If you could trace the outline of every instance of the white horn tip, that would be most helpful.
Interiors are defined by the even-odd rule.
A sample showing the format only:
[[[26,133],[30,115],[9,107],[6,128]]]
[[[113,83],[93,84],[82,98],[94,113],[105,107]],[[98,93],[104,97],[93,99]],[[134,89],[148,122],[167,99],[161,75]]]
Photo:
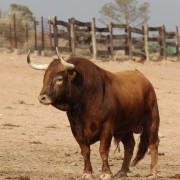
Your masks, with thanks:
[[[57,55],[60,60],[61,64],[63,64],[67,69],[71,70],[75,68],[75,66],[73,64],[69,63],[68,63],[63,59],[64,58],[60,56],[58,49],[58,47],[56,47],[56,51]]]

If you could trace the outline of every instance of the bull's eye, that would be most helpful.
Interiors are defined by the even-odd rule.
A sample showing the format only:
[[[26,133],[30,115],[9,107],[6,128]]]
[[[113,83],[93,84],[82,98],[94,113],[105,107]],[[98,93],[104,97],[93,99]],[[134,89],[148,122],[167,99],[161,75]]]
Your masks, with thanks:
[[[63,79],[61,75],[60,77],[59,77],[55,79],[55,83],[58,85],[61,85],[63,81]]]

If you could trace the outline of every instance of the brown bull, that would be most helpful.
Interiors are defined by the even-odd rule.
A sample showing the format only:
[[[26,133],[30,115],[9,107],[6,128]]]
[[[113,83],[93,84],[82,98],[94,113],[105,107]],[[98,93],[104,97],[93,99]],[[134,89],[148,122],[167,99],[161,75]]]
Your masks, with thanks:
[[[43,104],[47,105],[51,104],[52,105],[60,110],[66,111],[70,124],[72,132],[81,149],[82,156],[84,157],[84,170],[82,179],[90,179],[92,176],[92,168],[90,160],[90,145],[100,140],[100,144],[99,151],[103,162],[101,179],[109,179],[112,177],[112,173],[108,164],[108,156],[111,143],[113,136],[118,146],[120,140],[124,146],[124,158],[122,166],[116,175],[116,177],[127,176],[135,144],[133,133],[141,133],[140,138],[140,142],[136,156],[131,165],[135,165],[142,159],[149,148],[151,157],[150,173],[146,177],[154,178],[157,174],[158,150],[158,144],[159,140],[158,136],[159,122],[159,115],[157,101],[154,89],[150,82],[145,78],[143,74],[136,70],[134,71],[127,71],[116,73],[112,73],[102,69],[90,61],[79,57],[70,57],[66,63],[58,54],[59,59],[55,59],[48,65],[37,65],[32,63],[28,54],[27,60],[30,66],[36,69],[46,69],[44,77],[43,86],[42,90],[39,96],[39,101]]]

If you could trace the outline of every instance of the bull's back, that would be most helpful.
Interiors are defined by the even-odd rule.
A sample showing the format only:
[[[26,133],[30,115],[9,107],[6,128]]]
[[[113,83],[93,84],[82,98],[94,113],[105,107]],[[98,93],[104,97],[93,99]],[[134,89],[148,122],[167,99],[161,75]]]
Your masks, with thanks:
[[[156,100],[156,97],[153,86],[152,85],[149,81],[143,74],[136,70],[134,71],[127,71],[116,73],[115,76],[113,86],[115,97],[117,98],[118,102],[121,107],[122,108],[126,109],[126,112],[129,113],[135,112],[137,109],[137,112],[144,111],[144,108],[150,108],[151,104]]]

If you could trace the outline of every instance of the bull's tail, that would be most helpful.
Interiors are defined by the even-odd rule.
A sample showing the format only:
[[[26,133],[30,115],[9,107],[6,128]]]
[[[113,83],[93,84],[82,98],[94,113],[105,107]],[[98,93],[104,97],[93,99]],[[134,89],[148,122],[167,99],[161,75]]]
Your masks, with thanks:
[[[114,144],[116,147],[114,151],[115,154],[117,150],[119,153],[120,151],[120,145],[121,137],[117,136],[114,136]]]
[[[147,127],[143,126],[143,130],[140,136],[140,140],[137,153],[135,158],[132,162],[132,166],[134,166],[142,159],[143,159],[148,149],[149,143],[149,135]]]

